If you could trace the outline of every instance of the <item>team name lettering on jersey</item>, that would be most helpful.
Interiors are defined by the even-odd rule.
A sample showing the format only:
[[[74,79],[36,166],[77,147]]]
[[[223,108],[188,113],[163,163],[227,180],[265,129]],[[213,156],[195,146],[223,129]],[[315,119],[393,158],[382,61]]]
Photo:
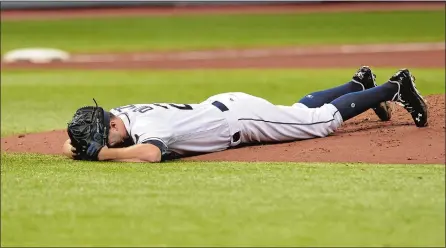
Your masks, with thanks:
[[[121,112],[131,112],[137,113],[135,112],[144,113],[153,109],[154,108],[149,105],[142,105],[138,106],[131,104],[132,105],[127,105],[119,107],[112,109]],[[162,108],[167,109],[169,109],[169,106],[177,109],[184,110],[193,110],[192,106],[187,104],[176,104],[170,103],[172,104],[166,104],[154,103],[153,106]]]

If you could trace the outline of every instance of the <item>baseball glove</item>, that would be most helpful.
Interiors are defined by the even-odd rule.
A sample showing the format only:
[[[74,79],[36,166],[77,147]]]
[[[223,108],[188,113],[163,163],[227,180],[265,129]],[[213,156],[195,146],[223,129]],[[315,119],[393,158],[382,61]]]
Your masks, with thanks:
[[[72,119],[68,124],[67,132],[71,141],[71,145],[76,149],[74,159],[81,160],[88,160],[93,161],[98,160],[98,154],[103,147],[107,145],[109,129],[109,114],[103,108],[99,107],[94,99],[96,106],[89,106],[83,107],[77,110]]]

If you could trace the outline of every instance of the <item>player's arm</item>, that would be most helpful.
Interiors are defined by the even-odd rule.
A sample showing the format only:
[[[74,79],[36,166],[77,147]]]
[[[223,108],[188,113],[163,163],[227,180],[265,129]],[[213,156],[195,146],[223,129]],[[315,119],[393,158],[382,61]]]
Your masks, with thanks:
[[[128,162],[161,162],[161,150],[157,146],[150,144],[138,144],[136,145],[124,148],[111,148],[103,147],[100,152],[98,156],[98,160],[106,160]],[[62,153],[67,157],[72,159],[76,156],[76,152],[75,148],[71,144],[71,140],[69,139],[65,141],[65,142],[62,148]]]
[[[161,161],[161,150],[155,145],[147,143],[149,144],[138,144],[123,148],[111,148],[103,147],[98,155],[98,160],[104,161],[106,160],[110,161],[141,162],[153,162],[153,163]]]

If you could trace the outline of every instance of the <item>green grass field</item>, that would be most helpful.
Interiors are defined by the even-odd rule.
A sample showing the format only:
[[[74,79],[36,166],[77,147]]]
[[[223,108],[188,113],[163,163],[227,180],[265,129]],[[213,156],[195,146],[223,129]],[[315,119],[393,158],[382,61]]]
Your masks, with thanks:
[[[24,155],[20,156],[2,155],[2,245],[45,246],[288,246],[444,246],[445,191],[444,166],[392,165],[313,164],[277,163],[172,163],[152,165],[109,163],[78,163],[54,157]]]
[[[204,48],[216,48],[313,44],[375,43],[392,42],[436,42],[445,40],[445,13],[441,11],[412,11],[408,12],[335,13],[308,14],[254,15],[177,16],[173,17],[132,17],[118,18],[51,20],[13,21],[2,21],[1,30],[1,53],[16,48],[32,46],[53,47],[70,51],[84,52],[90,51],[176,50],[181,49]]]
[[[299,163],[203,163],[178,161],[160,164],[101,163],[71,161],[57,156],[1,153],[1,246],[404,246],[445,246],[445,165],[303,164]],[[444,12],[413,12],[282,15],[267,15],[129,18],[90,20],[32,21],[2,21],[2,52],[22,46],[47,46],[76,51],[117,51],[277,45],[444,41]],[[213,94],[231,91],[242,91],[263,97],[277,104],[292,104],[307,93],[347,82],[357,68],[332,70],[228,70],[154,71],[1,70],[1,136],[65,128],[73,113],[80,106],[93,104],[93,96],[105,109],[130,103],[161,102],[198,102]],[[423,94],[445,93],[445,70],[412,68],[418,87]],[[385,81],[399,68],[375,68],[379,84]]]

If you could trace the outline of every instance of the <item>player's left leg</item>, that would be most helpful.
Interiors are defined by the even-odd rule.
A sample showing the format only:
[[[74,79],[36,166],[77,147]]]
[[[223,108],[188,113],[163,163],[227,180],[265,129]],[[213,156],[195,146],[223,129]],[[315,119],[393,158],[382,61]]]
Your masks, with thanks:
[[[418,91],[414,83],[415,79],[408,69],[401,69],[390,78],[389,81],[380,86],[376,87],[360,92],[350,93],[333,100],[330,104],[337,108],[342,117],[343,121],[350,119],[364,112],[380,102],[387,101],[395,101],[401,103],[404,107],[411,115],[417,127],[422,127],[427,126],[427,107],[425,102],[421,95]]]
[[[376,76],[368,66],[362,66],[354,75],[350,81],[342,85],[336,87],[321,91],[311,93],[302,98],[298,103],[306,106],[310,108],[315,108],[320,107],[328,103],[341,96],[349,93],[362,91],[368,89],[373,88],[377,86],[376,81],[375,83]],[[386,102],[383,102],[373,107],[373,109],[379,118],[384,121],[390,120],[391,116],[391,110]]]

